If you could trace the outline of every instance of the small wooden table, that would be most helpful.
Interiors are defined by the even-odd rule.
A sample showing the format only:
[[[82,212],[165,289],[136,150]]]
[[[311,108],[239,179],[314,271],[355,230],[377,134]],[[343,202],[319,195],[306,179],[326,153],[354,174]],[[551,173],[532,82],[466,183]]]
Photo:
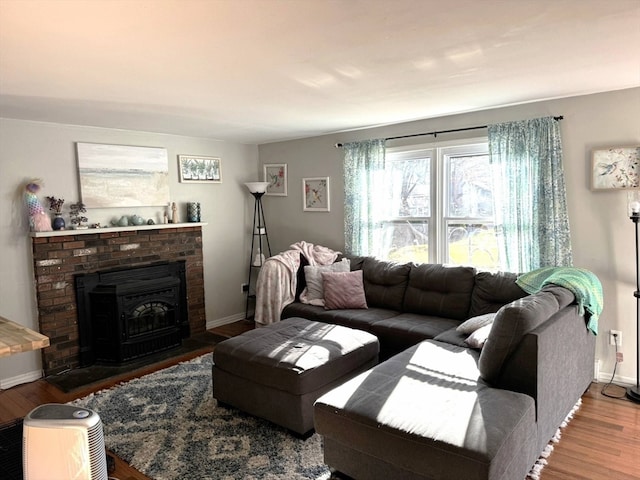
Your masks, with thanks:
[[[31,351],[49,346],[50,344],[48,337],[23,326],[0,316],[0,357],[4,357],[23,352]]]

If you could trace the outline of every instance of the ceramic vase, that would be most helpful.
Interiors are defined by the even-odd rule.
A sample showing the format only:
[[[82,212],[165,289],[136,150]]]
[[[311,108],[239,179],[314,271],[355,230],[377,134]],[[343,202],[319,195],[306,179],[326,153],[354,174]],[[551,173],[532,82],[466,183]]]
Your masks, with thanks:
[[[52,225],[53,230],[64,230],[66,225],[64,218],[63,218],[61,213],[57,213],[53,214],[55,215],[53,220]]]

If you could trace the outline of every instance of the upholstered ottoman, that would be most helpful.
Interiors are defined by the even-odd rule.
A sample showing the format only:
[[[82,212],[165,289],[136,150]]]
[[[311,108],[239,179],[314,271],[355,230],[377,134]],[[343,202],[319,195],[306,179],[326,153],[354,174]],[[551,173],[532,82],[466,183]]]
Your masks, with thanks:
[[[313,430],[313,404],[319,396],[378,363],[379,342],[374,335],[346,327],[310,321],[299,318],[290,318],[279,322],[246,332],[216,345],[213,356],[213,396],[219,401],[282,426],[300,435],[306,435]]]

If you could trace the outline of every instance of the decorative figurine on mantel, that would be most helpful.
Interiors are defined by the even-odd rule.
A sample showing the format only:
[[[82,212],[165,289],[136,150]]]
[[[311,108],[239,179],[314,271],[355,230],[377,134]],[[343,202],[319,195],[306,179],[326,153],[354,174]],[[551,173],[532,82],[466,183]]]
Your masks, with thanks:
[[[49,217],[45,212],[37,197],[37,194],[40,190],[42,186],[42,180],[38,179],[31,179],[25,186],[24,199],[28,212],[30,230],[37,232],[44,232],[52,230],[51,221]]]
[[[179,223],[179,221],[177,211],[177,207],[175,202],[172,202],[171,208],[172,212],[171,223],[175,224]]]

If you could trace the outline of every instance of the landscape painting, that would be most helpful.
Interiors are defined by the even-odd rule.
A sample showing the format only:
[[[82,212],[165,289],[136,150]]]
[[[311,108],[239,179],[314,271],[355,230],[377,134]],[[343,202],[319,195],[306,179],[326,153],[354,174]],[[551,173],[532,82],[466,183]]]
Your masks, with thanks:
[[[77,149],[80,186],[82,201],[88,208],[159,206],[166,206],[169,201],[168,156],[165,148],[115,145],[77,142]]]

